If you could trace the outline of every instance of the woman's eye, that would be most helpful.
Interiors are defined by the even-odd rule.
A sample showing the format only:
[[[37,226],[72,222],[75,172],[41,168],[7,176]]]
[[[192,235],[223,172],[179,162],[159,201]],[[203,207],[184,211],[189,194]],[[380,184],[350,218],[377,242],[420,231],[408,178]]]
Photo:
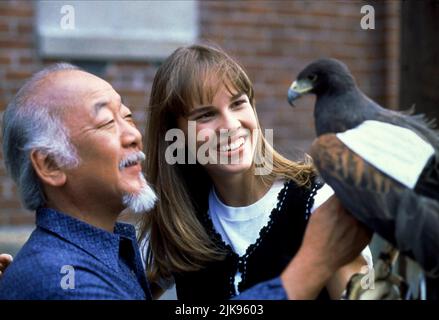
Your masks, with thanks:
[[[241,106],[241,105],[246,103],[248,101],[245,99],[239,99],[241,100],[237,100],[232,103],[232,107],[236,108],[237,107]]]
[[[205,120],[210,118],[214,116],[214,112],[208,112],[204,113],[197,117],[196,120]]]

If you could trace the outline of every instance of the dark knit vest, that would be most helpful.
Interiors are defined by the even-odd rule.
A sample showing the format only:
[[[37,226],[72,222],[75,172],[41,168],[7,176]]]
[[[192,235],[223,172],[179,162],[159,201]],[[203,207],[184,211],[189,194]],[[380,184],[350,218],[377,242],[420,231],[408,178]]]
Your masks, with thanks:
[[[225,260],[212,262],[199,271],[174,274],[178,299],[185,301],[216,300],[223,300],[228,299],[236,295],[234,284],[235,275],[238,269],[242,274],[242,280],[238,286],[240,293],[259,283],[279,276],[294,256],[301,245],[311,208],[314,202],[315,192],[323,185],[318,182],[314,183],[311,189],[299,187],[292,181],[288,181],[279,193],[277,206],[272,211],[267,225],[262,228],[256,242],[248,247],[244,256],[240,257],[233,251],[231,247],[223,242],[219,233],[214,229],[213,224],[208,214],[207,201],[200,211],[199,218],[215,243],[227,252]],[[328,298],[327,293],[324,289],[318,298]]]

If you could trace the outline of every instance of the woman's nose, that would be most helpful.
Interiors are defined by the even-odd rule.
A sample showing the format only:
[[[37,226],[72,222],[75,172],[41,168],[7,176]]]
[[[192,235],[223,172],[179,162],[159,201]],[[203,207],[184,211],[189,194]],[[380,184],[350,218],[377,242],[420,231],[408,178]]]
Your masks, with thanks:
[[[240,128],[241,126],[241,122],[238,117],[231,112],[228,111],[224,113],[221,118],[222,119],[220,127],[220,129],[226,129],[230,131],[236,130]]]

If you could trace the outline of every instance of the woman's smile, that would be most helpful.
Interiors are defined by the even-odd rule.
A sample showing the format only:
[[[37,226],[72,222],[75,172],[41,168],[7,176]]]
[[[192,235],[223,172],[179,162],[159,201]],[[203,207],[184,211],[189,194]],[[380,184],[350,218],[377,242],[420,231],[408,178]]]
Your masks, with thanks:
[[[219,146],[218,151],[223,154],[230,156],[237,153],[242,151],[244,147],[245,142],[247,141],[247,137],[245,136],[241,136],[232,142],[227,144],[223,144]]]

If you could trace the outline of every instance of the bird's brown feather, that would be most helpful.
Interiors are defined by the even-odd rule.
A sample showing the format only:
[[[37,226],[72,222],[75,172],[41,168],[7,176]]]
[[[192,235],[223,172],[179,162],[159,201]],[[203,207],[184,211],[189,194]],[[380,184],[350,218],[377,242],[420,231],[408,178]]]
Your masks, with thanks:
[[[386,193],[392,188],[398,187],[399,183],[389,178],[352,151],[337,138],[335,134],[325,134],[315,140],[311,148],[311,157],[313,158],[315,165],[319,172],[323,171],[327,174],[330,174],[333,179],[344,181],[348,181],[351,186],[357,188],[366,188],[372,191]]]
[[[407,188],[397,181],[379,170],[352,151],[339,140],[335,134],[324,134],[314,141],[310,152],[316,168],[326,183],[332,187],[345,208],[357,218],[400,249],[402,253],[408,255],[418,261],[431,276],[439,277],[439,232],[439,202],[426,194],[420,194],[415,190]]]

